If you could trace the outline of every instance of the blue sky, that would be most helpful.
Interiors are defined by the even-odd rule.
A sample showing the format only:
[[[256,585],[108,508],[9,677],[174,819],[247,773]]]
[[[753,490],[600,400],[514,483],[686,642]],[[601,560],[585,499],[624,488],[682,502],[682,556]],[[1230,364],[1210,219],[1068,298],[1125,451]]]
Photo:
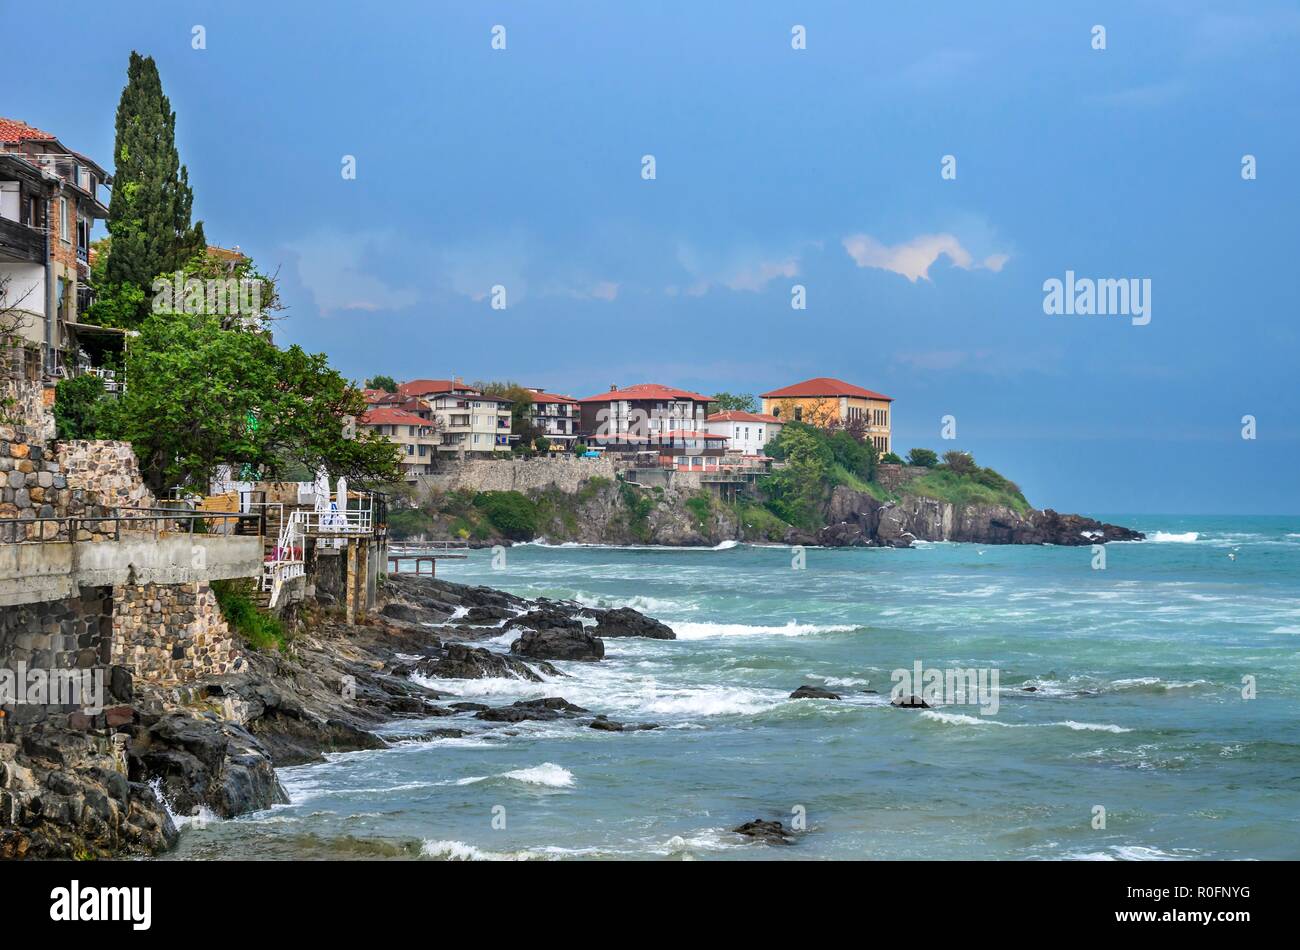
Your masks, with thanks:
[[[962,448],[1020,482],[1033,503],[1084,512],[1300,513],[1300,342],[1295,291],[1300,230],[1300,10],[1295,3],[687,3],[223,3],[71,4],[66,29],[29,31],[28,59],[50,67],[8,78],[0,114],[29,121],[107,163],[129,51],[153,54],[178,117],[178,140],[210,242],[240,247],[278,275],[289,310],[276,338],[326,352],[347,375],[502,377],[583,397],[614,384],[654,381],[703,390],[760,392],[815,375],[837,376],[895,397],[895,447]],[[1151,323],[1138,327],[1125,317],[1045,315],[1043,281],[1070,270],[1085,278],[1151,278]],[[957,417],[957,441],[940,440],[940,419]],[[504,284],[509,307],[493,311],[486,294]],[[807,310],[791,309],[791,285],[807,287]],[[1244,414],[1257,417],[1258,439],[1240,438]],[[657,179],[641,179],[642,155],[655,155]],[[807,49],[791,49],[793,25],[807,27]],[[956,156],[956,180],[940,177],[942,156]],[[1245,154],[1256,156],[1258,179],[1241,178]],[[356,156],[356,180],[341,177],[342,156]],[[207,49],[191,49],[192,26],[205,27]],[[490,48],[495,24],[506,27],[506,50]],[[1106,50],[1091,48],[1095,24],[1106,27]]]

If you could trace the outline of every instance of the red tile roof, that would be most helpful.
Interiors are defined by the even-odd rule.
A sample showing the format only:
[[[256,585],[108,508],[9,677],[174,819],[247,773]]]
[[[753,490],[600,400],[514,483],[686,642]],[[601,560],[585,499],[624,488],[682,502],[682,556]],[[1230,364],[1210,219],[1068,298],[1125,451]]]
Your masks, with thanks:
[[[894,401],[891,397],[847,383],[838,379],[827,377],[818,377],[762,394],[762,398],[832,397],[844,396],[887,401]]]
[[[42,140],[55,140],[55,136],[42,130],[32,127],[21,121],[0,117],[0,142],[15,143],[33,139]]]
[[[379,389],[363,389],[362,394],[367,403],[372,404],[391,398],[389,394],[383,390]]]
[[[683,399],[699,402],[710,402],[711,397],[672,387],[649,383],[643,383],[594,395],[578,400],[583,403],[593,403],[626,400],[630,401],[645,400],[653,401]]]
[[[430,426],[430,422],[414,414],[401,409],[384,407],[370,410],[362,414],[357,421],[364,425],[407,425]]]
[[[781,424],[781,420],[774,416],[758,413],[753,413],[736,410],[730,410],[706,416],[706,422],[743,422]]]
[[[578,399],[565,395],[549,393],[530,392],[533,402],[538,404],[549,403],[577,403]]]
[[[458,388],[467,390],[471,388],[463,384],[457,384],[454,380],[442,379],[418,379],[399,384],[397,393],[403,396],[421,396],[438,393],[446,393]]]

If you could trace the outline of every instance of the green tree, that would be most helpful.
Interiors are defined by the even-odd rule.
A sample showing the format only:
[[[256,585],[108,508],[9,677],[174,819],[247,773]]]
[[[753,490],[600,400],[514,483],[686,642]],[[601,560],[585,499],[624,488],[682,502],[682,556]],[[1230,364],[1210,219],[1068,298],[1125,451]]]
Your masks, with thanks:
[[[386,375],[377,375],[370,378],[365,381],[365,387],[369,389],[381,390],[386,393],[396,393],[398,385],[393,377]]]
[[[769,497],[769,509],[789,523],[809,528],[817,527],[821,524],[822,513],[830,492],[830,469],[837,462],[825,434],[804,423],[789,423],[783,427],[777,438],[768,444],[767,453],[787,464],[762,480],[762,487]]]
[[[976,473],[979,469],[970,453],[956,450],[945,452],[943,458],[943,466],[957,475],[970,475]]]
[[[165,313],[148,317],[129,346],[126,365],[127,389],[113,407],[111,428],[117,437],[131,440],[150,486],[160,491],[177,484],[204,489],[218,465],[249,466],[271,480],[299,466],[311,472],[321,468],[363,484],[397,479],[397,447],[370,431],[349,439],[346,425],[365,410],[364,397],[329,366],[325,354],[308,354],[298,346],[279,351],[266,334],[223,329],[215,316]]]
[[[931,468],[938,464],[938,457],[936,453],[930,449],[920,448],[913,448],[908,452],[907,461],[908,465]]]
[[[98,289],[106,295],[117,296],[125,285],[145,291],[157,276],[176,271],[206,248],[202,223],[190,224],[193,198],[186,167],[181,164],[175,144],[175,115],[163,90],[153,57],[143,57],[132,51],[128,67],[128,79],[117,109],[114,155],[114,189],[107,226],[112,242],[104,274],[106,285]],[[138,316],[143,319],[147,312],[142,302]]]
[[[104,384],[97,376],[86,375],[62,380],[57,384],[54,408],[57,437],[62,440],[73,439],[95,439],[100,437],[101,421],[104,417],[107,406],[104,395]]]
[[[711,400],[715,404],[712,408],[714,412],[733,411],[741,411],[754,413],[758,412],[758,403],[754,395],[741,393],[735,394],[724,391],[714,395]]]

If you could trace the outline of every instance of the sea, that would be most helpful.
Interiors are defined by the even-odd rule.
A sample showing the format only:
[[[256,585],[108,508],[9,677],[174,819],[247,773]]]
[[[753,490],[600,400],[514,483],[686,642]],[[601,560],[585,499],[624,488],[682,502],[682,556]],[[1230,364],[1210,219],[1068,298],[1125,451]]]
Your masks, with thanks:
[[[441,860],[663,860],[916,859],[1099,860],[1294,859],[1300,857],[1300,517],[1111,515],[1108,519],[1147,532],[1146,541],[1077,547],[921,543],[910,549],[796,549],[729,542],[710,549],[527,544],[438,563],[440,578],[604,607],[631,606],[671,625],[676,640],[610,639],[599,663],[556,663],[566,675],[540,683],[493,679],[430,683],[466,700],[500,704],[555,695],[624,723],[654,723],[653,730],[609,734],[573,720],[503,726],[457,716],[423,724],[465,729],[464,737],[399,741],[388,749],[332,755],[323,763],[279,770],[292,803],[239,818],[186,817],[175,859],[378,858]],[[789,845],[757,843],[731,830],[752,819],[778,820],[795,833]],[[890,699],[900,691],[920,694],[929,670],[938,671],[929,708],[898,708]],[[961,691],[947,671],[975,671],[986,689]],[[841,699],[790,699],[801,684],[831,690]],[[422,725],[405,720],[386,729],[397,737]],[[502,634],[483,644],[507,652],[511,636]]]

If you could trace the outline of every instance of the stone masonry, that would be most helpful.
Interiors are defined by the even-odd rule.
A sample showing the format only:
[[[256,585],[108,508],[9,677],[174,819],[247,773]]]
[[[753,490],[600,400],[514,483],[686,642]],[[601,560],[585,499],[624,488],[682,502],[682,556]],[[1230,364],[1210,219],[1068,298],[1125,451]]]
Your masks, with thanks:
[[[113,589],[112,612],[111,663],[129,668],[135,676],[163,686],[178,685],[202,676],[229,673],[242,669],[244,661],[221,614],[214,594],[206,582],[169,585],[120,586]]]

